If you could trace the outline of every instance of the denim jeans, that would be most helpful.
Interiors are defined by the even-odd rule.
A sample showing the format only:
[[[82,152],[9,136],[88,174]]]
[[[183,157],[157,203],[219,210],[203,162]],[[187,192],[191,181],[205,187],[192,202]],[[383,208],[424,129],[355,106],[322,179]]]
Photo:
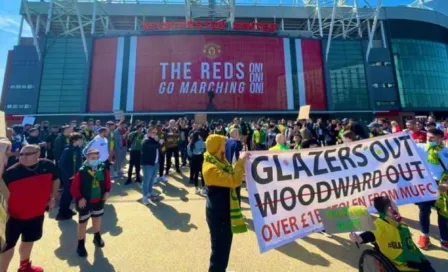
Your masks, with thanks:
[[[157,163],[154,165],[142,165],[143,173],[143,177],[142,192],[144,197],[152,194],[153,186],[155,180],[157,176],[157,173],[159,169],[159,164]]]
[[[426,201],[428,202],[423,202],[416,204],[419,206],[420,214],[419,212],[419,217],[421,232],[426,235],[429,235],[430,229],[430,218],[431,210],[435,202],[436,201]],[[444,217],[439,213],[438,214],[438,225],[440,233],[440,239],[445,242],[448,241],[448,219]]]

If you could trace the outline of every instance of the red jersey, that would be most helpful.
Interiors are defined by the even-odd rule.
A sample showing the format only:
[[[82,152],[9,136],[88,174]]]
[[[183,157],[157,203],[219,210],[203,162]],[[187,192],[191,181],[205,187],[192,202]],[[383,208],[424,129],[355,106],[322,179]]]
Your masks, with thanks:
[[[411,131],[410,136],[411,134],[412,139],[417,143],[426,143],[426,132],[420,130],[416,132]]]
[[[3,176],[5,183],[8,187],[10,194],[8,202],[8,213],[13,218],[21,220],[26,220],[41,216],[45,213],[45,210],[52,194],[53,182],[58,179],[58,172],[56,167],[52,162],[45,160],[40,160],[36,165],[26,168],[23,165],[17,164],[8,169]]]

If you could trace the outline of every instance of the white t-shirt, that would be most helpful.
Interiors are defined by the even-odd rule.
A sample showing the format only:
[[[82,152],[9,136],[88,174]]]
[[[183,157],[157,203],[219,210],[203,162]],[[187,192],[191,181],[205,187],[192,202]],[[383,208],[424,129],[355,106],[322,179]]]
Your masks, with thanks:
[[[99,160],[102,162],[108,160],[109,156],[108,142],[106,138],[102,138],[102,137],[98,135],[96,136],[95,136],[93,140],[89,142],[87,146],[84,148],[83,153],[84,156],[87,157],[87,151],[91,149],[95,149],[99,150]]]

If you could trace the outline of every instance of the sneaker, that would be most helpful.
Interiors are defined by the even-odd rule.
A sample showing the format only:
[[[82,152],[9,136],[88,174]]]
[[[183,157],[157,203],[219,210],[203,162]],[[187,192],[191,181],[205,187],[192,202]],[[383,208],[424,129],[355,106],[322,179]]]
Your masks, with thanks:
[[[144,205],[148,205],[149,203],[148,197],[146,196],[144,196],[142,200],[142,202]]]
[[[56,217],[56,221],[60,221],[71,220],[73,216],[73,214],[69,212],[70,213],[64,214],[66,213],[58,213]]]
[[[161,179],[162,182],[167,183],[168,180],[167,180],[166,176],[162,176]]]
[[[84,246],[78,246],[77,249],[77,251],[76,251],[79,257],[83,257],[84,258],[88,256],[88,254]]]
[[[418,244],[419,248],[423,249],[427,249],[428,248],[430,244],[430,240],[429,237],[425,236],[426,235],[421,235],[419,239]]]
[[[141,184],[142,182],[141,178],[137,178],[136,181],[137,183]]]
[[[448,242],[445,242],[441,241],[441,249],[444,250],[448,251]]]
[[[125,184],[126,185],[130,185],[132,182],[132,180],[130,179],[128,179]]]
[[[72,214],[70,215],[75,216],[77,213],[71,209],[69,209],[69,214]]]
[[[206,194],[208,193],[206,188],[203,188],[201,192],[203,196],[204,195],[208,195]]]
[[[25,262],[20,264],[20,269],[19,267],[18,272],[42,272],[44,271],[42,267],[34,266],[32,265],[30,261],[26,262],[25,264]]]
[[[200,189],[196,189],[195,192],[195,194],[199,194],[197,195],[201,194],[201,190]]]
[[[152,191],[151,194],[148,195],[148,197],[157,197],[160,195],[154,191]]]

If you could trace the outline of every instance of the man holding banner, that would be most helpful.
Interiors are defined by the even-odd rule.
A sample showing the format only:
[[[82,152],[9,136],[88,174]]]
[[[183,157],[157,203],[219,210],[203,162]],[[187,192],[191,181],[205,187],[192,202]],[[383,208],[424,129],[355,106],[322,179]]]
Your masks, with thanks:
[[[429,167],[429,171],[435,181],[439,184],[440,196],[437,201],[430,201],[418,203],[420,212],[419,217],[421,232],[422,233],[418,242],[419,247],[426,250],[430,244],[429,234],[430,226],[430,216],[432,207],[435,206],[438,213],[438,222],[442,249],[448,250],[448,200],[447,196],[448,182],[448,172],[442,161],[445,157],[440,155],[448,155],[448,149],[444,144],[444,132],[435,128],[430,128],[426,134],[426,144],[420,143],[416,145],[422,153],[421,155],[422,159],[426,161]]]
[[[225,157],[225,151],[226,137],[212,133],[208,138],[206,142],[206,154],[204,152],[203,175],[208,191],[206,206],[206,219],[210,230],[211,240],[211,252],[209,272],[225,272],[228,264],[232,241],[234,233],[242,233],[248,231],[242,215],[236,191],[237,187],[241,186],[242,181],[244,174],[244,165],[247,153],[241,154],[240,158],[236,163],[234,167],[229,163]]]

